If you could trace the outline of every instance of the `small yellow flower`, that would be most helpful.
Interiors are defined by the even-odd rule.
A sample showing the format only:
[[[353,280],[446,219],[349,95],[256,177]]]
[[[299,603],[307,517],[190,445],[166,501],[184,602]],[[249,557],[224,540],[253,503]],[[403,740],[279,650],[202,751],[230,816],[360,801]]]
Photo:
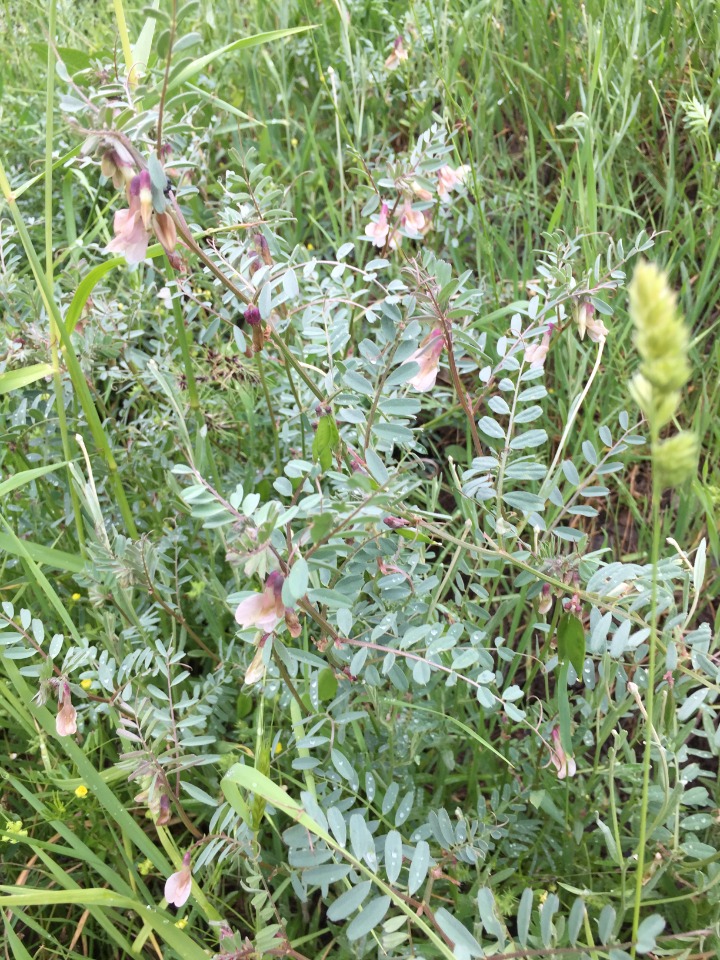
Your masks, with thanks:
[[[141,875],[146,876],[152,871],[153,867],[152,861],[148,858],[146,859],[138,866],[138,870]]]
[[[71,598],[73,601],[77,601],[81,599],[81,594],[76,592],[74,593],[73,593]]]
[[[314,249],[314,245],[311,243],[307,243],[306,245],[306,249],[309,251],[313,251]]]
[[[87,690],[91,689],[93,685],[93,681],[89,678],[86,678],[80,681],[80,685],[82,689]]]
[[[88,789],[83,783],[76,788],[74,792],[75,796],[81,799],[85,798],[88,794]]]
[[[27,836],[27,830],[23,829],[22,820],[17,820],[15,821],[6,821],[5,832],[0,836],[0,840],[9,842],[11,844],[16,844],[18,840],[13,837],[18,837]]]
[[[296,137],[292,137],[290,142],[292,147],[295,148],[298,146],[298,140]]]
[[[282,751],[283,750],[283,746],[281,742],[278,742],[275,747],[274,751],[275,755],[279,755]]]
[[[185,929],[188,923],[188,921],[186,918],[182,918],[175,923],[175,927],[181,930]]]

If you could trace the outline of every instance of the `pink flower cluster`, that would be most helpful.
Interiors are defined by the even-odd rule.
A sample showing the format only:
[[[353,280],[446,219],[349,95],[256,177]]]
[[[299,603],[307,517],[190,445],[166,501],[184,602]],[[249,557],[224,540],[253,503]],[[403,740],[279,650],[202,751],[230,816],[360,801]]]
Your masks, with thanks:
[[[153,232],[168,254],[173,252],[177,242],[176,224],[168,212],[157,213],[154,209],[153,204],[150,174],[146,169],[130,178],[126,189],[130,207],[116,211],[114,218],[114,239],[107,245],[106,251],[123,254],[129,264],[138,264],[145,258],[150,237]]]
[[[398,249],[404,236],[417,240],[423,238],[433,227],[432,219],[425,210],[417,209],[413,204],[414,197],[423,203],[433,200],[434,193],[416,181],[412,181],[402,197],[402,204],[398,210],[399,203],[396,203],[391,212],[388,202],[382,201],[380,212],[365,228],[365,236],[378,248]],[[457,190],[464,183],[469,171],[468,165],[455,168],[445,165],[437,171],[436,192],[441,203],[450,203],[452,191]]]

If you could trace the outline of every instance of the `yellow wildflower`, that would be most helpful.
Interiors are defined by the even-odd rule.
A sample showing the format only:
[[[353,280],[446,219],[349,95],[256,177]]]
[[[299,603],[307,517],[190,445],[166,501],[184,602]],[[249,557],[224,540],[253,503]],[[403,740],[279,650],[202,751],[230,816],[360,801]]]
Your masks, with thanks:
[[[83,783],[76,788],[74,792],[76,797],[80,799],[85,798],[88,794],[88,789]]]
[[[17,844],[17,839],[12,838],[27,836],[27,830],[23,829],[22,820],[17,820],[15,821],[6,821],[5,832],[0,836],[0,840],[13,844]]]

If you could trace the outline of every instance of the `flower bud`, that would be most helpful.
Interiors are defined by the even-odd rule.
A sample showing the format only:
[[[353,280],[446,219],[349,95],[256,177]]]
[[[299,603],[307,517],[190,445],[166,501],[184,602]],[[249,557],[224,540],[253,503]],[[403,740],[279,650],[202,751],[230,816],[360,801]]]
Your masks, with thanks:
[[[244,312],[244,318],[245,322],[254,327],[260,324],[262,320],[259,309],[253,304],[250,304]]]

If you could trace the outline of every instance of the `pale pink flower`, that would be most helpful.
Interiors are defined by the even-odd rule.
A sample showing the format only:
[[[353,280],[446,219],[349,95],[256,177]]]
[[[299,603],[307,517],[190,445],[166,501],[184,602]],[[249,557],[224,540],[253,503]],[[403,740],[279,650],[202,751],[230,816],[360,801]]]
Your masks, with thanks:
[[[456,189],[460,185],[464,183],[470,168],[467,164],[455,169],[449,165],[445,165],[439,169],[437,173],[438,179],[438,193],[441,200],[446,201],[450,200],[450,192]]]
[[[540,342],[536,342],[526,347],[524,355],[525,362],[530,364],[531,368],[539,368],[543,367],[549,349],[550,341],[550,333],[546,332]]]
[[[149,239],[149,235],[142,221],[138,200],[132,198],[130,202],[130,208],[116,211],[113,224],[115,236],[106,248],[107,252],[119,253],[125,256],[128,264],[136,264],[142,262],[146,255]]]
[[[70,685],[65,681],[62,681],[59,690],[58,699],[60,706],[56,718],[56,731],[59,736],[67,736],[76,734],[77,730],[77,713],[71,701]]]
[[[425,217],[422,211],[414,210],[411,203],[406,200],[401,217],[401,223],[410,234],[421,235],[425,224]]]
[[[282,589],[284,578],[278,571],[268,574],[263,593],[256,593],[242,601],[238,606],[235,613],[235,619],[244,630],[253,627],[270,633],[285,616],[285,607],[282,600]]]
[[[168,903],[178,907],[183,906],[188,899],[190,894],[192,885],[191,868],[190,869],[191,857],[189,852],[184,854],[182,868],[168,877],[165,884],[164,891],[164,896]]]
[[[244,680],[245,684],[252,685],[261,680],[265,672],[265,665],[263,661],[263,652],[267,639],[268,634],[264,634],[260,640],[253,658],[245,673]]]
[[[402,36],[398,36],[394,42],[393,50],[386,60],[385,63],[385,68],[390,71],[396,70],[400,63],[400,62],[408,60],[408,52],[404,45]]]
[[[596,343],[604,343],[609,332],[600,317],[591,317],[587,323],[586,329],[589,339]]]
[[[418,349],[409,356],[406,362],[417,362],[421,370],[408,382],[419,392],[426,392],[432,389],[435,385],[437,378],[439,366],[439,359],[445,344],[443,331],[439,328],[435,328],[421,343]]]
[[[380,214],[377,220],[366,225],[365,230],[366,236],[370,237],[373,243],[376,247],[381,248],[385,246],[388,236],[389,227],[388,220],[388,208],[387,204],[383,202]]]
[[[56,731],[59,736],[67,736],[76,734],[77,730],[77,713],[75,708],[68,700],[60,709],[56,717]]]
[[[394,250],[399,248],[402,242],[402,235],[397,228],[394,228],[390,231],[387,243],[389,248]]]
[[[559,728],[555,727],[552,731],[553,748],[551,754],[551,760],[556,769],[558,778],[562,780],[568,777],[573,777],[576,773],[576,762],[572,756],[568,757],[565,753],[562,747]]]
[[[601,318],[596,315],[595,307],[590,302],[583,302],[579,307],[577,314],[577,320],[580,339],[583,340],[586,334],[592,341],[597,343],[604,342],[609,332],[605,326]]]

